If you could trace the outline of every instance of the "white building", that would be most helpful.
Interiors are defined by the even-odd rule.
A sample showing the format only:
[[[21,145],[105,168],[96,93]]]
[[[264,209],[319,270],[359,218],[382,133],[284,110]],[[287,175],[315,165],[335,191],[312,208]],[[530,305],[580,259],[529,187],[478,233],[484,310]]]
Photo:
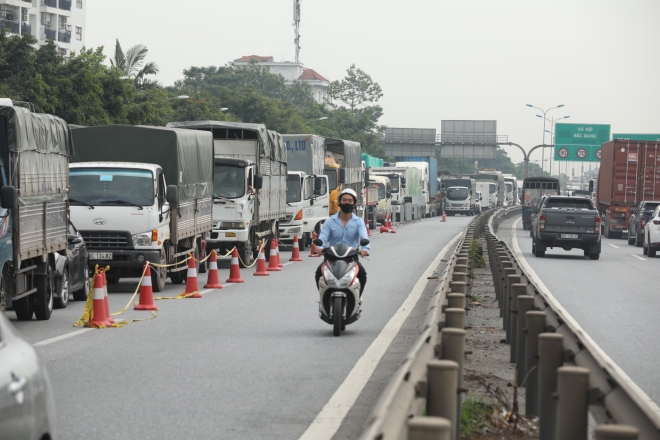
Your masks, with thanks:
[[[275,62],[273,56],[263,56],[251,55],[242,57],[233,61],[233,65],[237,67],[250,65],[253,60],[260,66],[265,68],[271,73],[281,75],[284,79],[286,84],[290,85],[297,81],[302,81],[306,82],[311,86],[312,94],[316,102],[321,103],[329,102],[328,89],[330,82],[321,75],[312,69],[305,68],[302,63],[288,62]]]
[[[44,45],[49,40],[53,40],[58,47],[61,55],[69,57],[71,50],[79,53],[84,45],[86,28],[85,23],[87,0],[0,0],[0,27],[7,29],[10,33],[20,35],[29,33],[37,37],[39,45]]]

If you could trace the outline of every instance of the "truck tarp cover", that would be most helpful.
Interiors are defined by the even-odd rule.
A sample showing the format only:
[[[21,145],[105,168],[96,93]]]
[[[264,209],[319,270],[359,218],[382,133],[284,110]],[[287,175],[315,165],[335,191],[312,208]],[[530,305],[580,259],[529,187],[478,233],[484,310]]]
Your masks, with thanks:
[[[214,139],[231,139],[231,133],[229,137],[221,136],[222,132],[229,133],[233,130],[243,130],[255,132],[261,148],[260,154],[264,156],[280,162],[286,162],[287,158],[285,145],[281,134],[275,132],[267,129],[265,125],[261,124],[228,122],[222,121],[207,121],[189,121],[171,122],[167,124],[167,127],[212,131]]]
[[[346,183],[348,184],[360,182],[361,178],[361,169],[362,155],[361,146],[358,142],[336,139],[325,137],[325,143],[327,150],[344,156],[342,167],[346,170]]]
[[[65,201],[68,187],[68,158],[73,152],[70,130],[65,121],[52,115],[32,113],[26,109],[20,107],[0,106],[0,139],[0,143],[7,141],[7,151],[17,156],[18,182],[16,178],[16,174],[12,175],[12,184],[16,185],[20,195],[18,201],[20,206],[46,202]],[[7,166],[9,162],[9,157],[5,156],[1,158]]]
[[[178,197],[181,202],[194,199],[213,197],[213,177],[214,155],[212,136],[210,132],[158,127],[112,125],[91,127],[75,128],[71,131],[76,153],[70,162],[115,161],[159,164],[162,168],[168,185],[178,185]]]

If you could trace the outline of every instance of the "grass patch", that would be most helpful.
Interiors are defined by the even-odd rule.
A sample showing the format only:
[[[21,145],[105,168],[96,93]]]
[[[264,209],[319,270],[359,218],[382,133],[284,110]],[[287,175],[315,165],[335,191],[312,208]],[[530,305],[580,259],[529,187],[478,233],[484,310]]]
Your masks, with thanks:
[[[477,399],[472,397],[463,402],[461,416],[461,435],[469,436],[475,432],[481,432],[485,428],[489,426],[490,416],[493,414],[494,406],[483,399]]]

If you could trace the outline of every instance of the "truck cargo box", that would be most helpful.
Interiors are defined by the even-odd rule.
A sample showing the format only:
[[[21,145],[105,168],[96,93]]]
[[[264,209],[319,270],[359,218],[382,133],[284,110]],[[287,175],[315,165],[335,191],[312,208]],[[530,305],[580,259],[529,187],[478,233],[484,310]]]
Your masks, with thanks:
[[[341,161],[334,157],[345,171],[345,184],[353,188],[354,184],[358,184],[362,182],[361,171],[362,154],[360,143],[352,141],[330,138],[325,136],[325,144],[328,151],[342,156]],[[357,192],[362,191],[359,186]]]
[[[324,154],[325,152],[324,139],[319,136],[307,134],[291,134],[282,136],[287,150],[287,171],[298,171],[303,172],[309,175],[322,175],[324,171]]]

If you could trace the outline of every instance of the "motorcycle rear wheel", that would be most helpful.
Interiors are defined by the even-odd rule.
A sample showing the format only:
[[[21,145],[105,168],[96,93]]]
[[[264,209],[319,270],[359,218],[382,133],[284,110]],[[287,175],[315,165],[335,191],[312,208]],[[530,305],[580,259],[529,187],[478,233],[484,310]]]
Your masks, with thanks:
[[[333,333],[335,337],[340,336],[342,328],[342,299],[339,295],[334,298],[333,311]]]

